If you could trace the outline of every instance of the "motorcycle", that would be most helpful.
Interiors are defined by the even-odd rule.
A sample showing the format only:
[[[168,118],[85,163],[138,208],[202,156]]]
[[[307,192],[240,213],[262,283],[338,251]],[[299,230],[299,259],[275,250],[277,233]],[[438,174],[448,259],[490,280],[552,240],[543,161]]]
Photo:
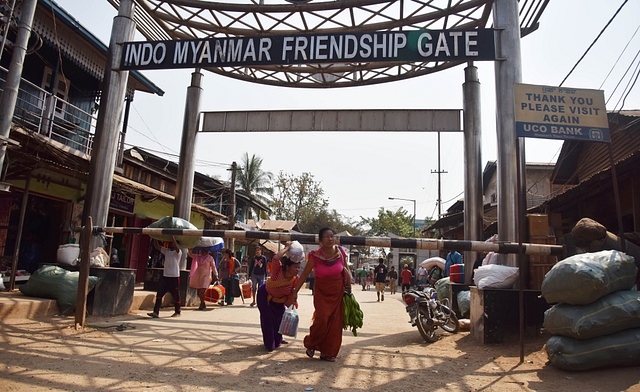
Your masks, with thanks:
[[[439,299],[435,288],[428,288],[424,290],[416,290],[412,289],[403,293],[403,301],[406,306],[406,310],[410,317],[410,322],[412,326],[416,326],[424,340],[431,343],[437,341],[436,331],[438,327],[450,333],[457,333],[459,330],[459,323],[457,317],[450,307],[448,299]]]

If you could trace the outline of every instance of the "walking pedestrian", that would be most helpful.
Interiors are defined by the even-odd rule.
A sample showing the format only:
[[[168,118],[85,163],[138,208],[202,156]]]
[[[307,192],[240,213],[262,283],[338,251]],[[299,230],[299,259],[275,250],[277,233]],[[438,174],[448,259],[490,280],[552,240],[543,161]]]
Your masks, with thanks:
[[[362,291],[365,291],[366,287],[367,270],[363,265],[363,267],[360,272],[360,282],[362,286]]]
[[[396,293],[397,285],[398,274],[394,266],[391,266],[388,275],[389,279],[390,293],[392,295]]]
[[[241,264],[234,256],[234,252],[229,249],[225,249],[225,259],[220,263],[219,270],[219,274],[222,284],[225,288],[225,297],[220,303],[221,306],[228,305],[232,305],[234,300],[234,285],[239,285],[238,276],[237,272],[241,268]]]
[[[257,294],[257,305],[260,312],[260,322],[264,346],[268,351],[272,351],[286,342],[278,331],[283,318],[284,313],[287,307],[293,304],[297,307],[293,293],[298,281],[298,274],[300,266],[300,262],[294,262],[289,258],[284,256],[290,247],[291,243],[289,240],[284,249],[274,255],[269,265],[271,271],[271,275],[264,284],[261,284]]]
[[[343,248],[335,244],[334,231],[329,228],[324,228],[319,231],[320,248],[309,252],[308,261],[296,285],[292,300],[297,301],[297,295],[311,270],[315,270],[314,306],[315,310],[313,319],[309,334],[305,336],[303,343],[306,349],[306,355],[313,359],[316,350],[320,352],[320,359],[334,362],[339,352],[342,341],[343,319],[343,296],[346,291],[351,293],[351,278],[348,271],[347,256]]]
[[[427,284],[427,270],[422,266],[420,266],[417,274],[418,275],[417,280],[417,285],[421,286]]]
[[[378,299],[378,302],[384,301],[384,292],[386,284],[387,268],[384,264],[384,259],[379,257],[379,263],[377,267],[376,265],[375,272],[375,286]]]
[[[407,264],[405,264],[401,273],[402,279],[401,284],[402,282],[402,291],[403,293],[409,290],[411,286],[411,279],[413,275],[409,269]]]
[[[249,264],[249,274],[252,284],[252,302],[249,306],[254,307],[256,304],[256,294],[259,287],[265,280],[267,268],[267,261],[266,257],[262,254],[262,250],[260,246],[255,247],[255,256],[251,260]]]
[[[174,312],[171,317],[179,317],[181,313],[180,306],[180,273],[179,264],[182,256],[182,252],[174,236],[171,236],[172,241],[168,243],[168,247],[160,246],[157,240],[152,241],[154,248],[160,252],[164,257],[163,275],[159,279],[155,305],[153,312],[147,314],[153,318],[158,318],[164,295],[168,292],[171,294],[174,300]]]
[[[189,257],[192,259],[190,271],[190,279],[189,283],[190,287],[195,288],[200,302],[199,310],[206,310],[205,295],[206,290],[214,279],[218,280],[217,272],[214,259],[213,258],[206,249],[200,249],[197,253],[193,253],[190,249],[188,252]]]

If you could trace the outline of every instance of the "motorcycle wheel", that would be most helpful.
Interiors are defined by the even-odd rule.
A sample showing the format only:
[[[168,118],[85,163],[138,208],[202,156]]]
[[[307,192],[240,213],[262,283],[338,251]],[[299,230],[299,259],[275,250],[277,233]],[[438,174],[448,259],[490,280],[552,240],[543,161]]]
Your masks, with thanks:
[[[451,312],[447,321],[442,327],[444,330],[450,333],[457,333],[459,330],[460,326],[457,317],[454,312]]]
[[[417,314],[417,318],[416,322],[418,330],[425,341],[431,343],[437,341],[436,331],[436,327],[428,323],[429,318],[429,311],[426,309],[419,308]]]

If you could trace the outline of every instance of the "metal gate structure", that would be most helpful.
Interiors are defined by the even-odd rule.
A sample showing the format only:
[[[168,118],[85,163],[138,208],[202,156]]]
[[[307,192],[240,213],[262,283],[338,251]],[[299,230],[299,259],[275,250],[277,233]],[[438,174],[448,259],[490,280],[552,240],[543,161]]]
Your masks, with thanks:
[[[309,34],[323,34],[375,32],[403,32],[408,30],[433,31],[481,30],[490,26],[493,14],[493,27],[496,31],[496,65],[498,153],[498,213],[499,239],[503,241],[522,240],[517,229],[523,222],[522,213],[517,213],[517,190],[513,191],[519,173],[524,174],[524,141],[516,138],[509,121],[513,118],[513,83],[521,80],[519,39],[536,29],[549,0],[495,0],[351,0],[347,1],[239,0],[234,2],[194,0],[107,0],[120,11],[114,21],[108,70],[105,74],[104,113],[110,113],[98,119],[98,132],[96,153],[92,162],[110,162],[112,141],[123,102],[113,91],[122,91],[122,81],[128,75],[119,68],[123,57],[123,45],[132,39],[134,27],[151,42],[171,40],[226,39]],[[463,64],[464,60],[449,60],[445,58],[426,61],[363,61],[292,64],[219,66],[201,68],[221,75],[250,82],[287,87],[322,88],[347,87],[383,83],[425,75]],[[465,133],[465,238],[475,240],[482,236],[482,202],[480,148],[480,97],[477,70],[469,60],[465,73],[464,129]],[[174,216],[189,217],[194,165],[193,151],[200,119],[200,98],[202,73],[196,67],[187,95]],[[97,225],[105,226],[110,186],[111,167],[92,165],[84,217],[92,216]]]
[[[253,37],[318,33],[402,32],[407,29],[426,30],[476,30],[488,28],[492,16],[496,50],[495,70],[498,147],[498,225],[500,242],[521,242],[524,213],[519,199],[524,197],[524,139],[515,136],[514,83],[521,83],[520,38],[537,29],[539,19],[549,0],[389,0],[296,1],[292,0],[238,0],[233,2],[194,0],[108,0],[119,12],[114,20],[101,107],[99,115],[83,219],[84,225],[91,227],[89,216],[102,228],[106,223],[113,167],[104,162],[114,162],[119,118],[122,109],[128,72],[120,68],[124,44],[131,41],[135,27],[150,41]],[[482,202],[480,148],[480,97],[477,70],[470,61],[436,59],[428,61],[353,62],[225,66],[201,68],[220,75],[251,82],[285,87],[328,88],[357,86],[396,81],[429,74],[466,63],[464,92],[465,172],[465,238],[476,240],[481,237]],[[196,68],[187,91],[174,216],[189,217],[195,159],[193,151],[200,120],[201,70]],[[515,258],[509,258],[507,264],[515,265]]]

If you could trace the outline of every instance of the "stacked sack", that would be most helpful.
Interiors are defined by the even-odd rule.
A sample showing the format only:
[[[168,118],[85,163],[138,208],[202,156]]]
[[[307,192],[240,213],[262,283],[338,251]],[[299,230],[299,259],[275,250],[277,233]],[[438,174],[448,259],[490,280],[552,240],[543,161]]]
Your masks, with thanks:
[[[542,297],[550,304],[557,304],[545,312],[544,328],[553,335],[546,343],[545,348],[551,365],[566,370],[577,370],[582,371],[605,366],[629,366],[640,365],[640,292],[632,291],[638,271],[633,257],[618,251],[607,251],[575,255],[559,262],[546,274],[541,287]]]

